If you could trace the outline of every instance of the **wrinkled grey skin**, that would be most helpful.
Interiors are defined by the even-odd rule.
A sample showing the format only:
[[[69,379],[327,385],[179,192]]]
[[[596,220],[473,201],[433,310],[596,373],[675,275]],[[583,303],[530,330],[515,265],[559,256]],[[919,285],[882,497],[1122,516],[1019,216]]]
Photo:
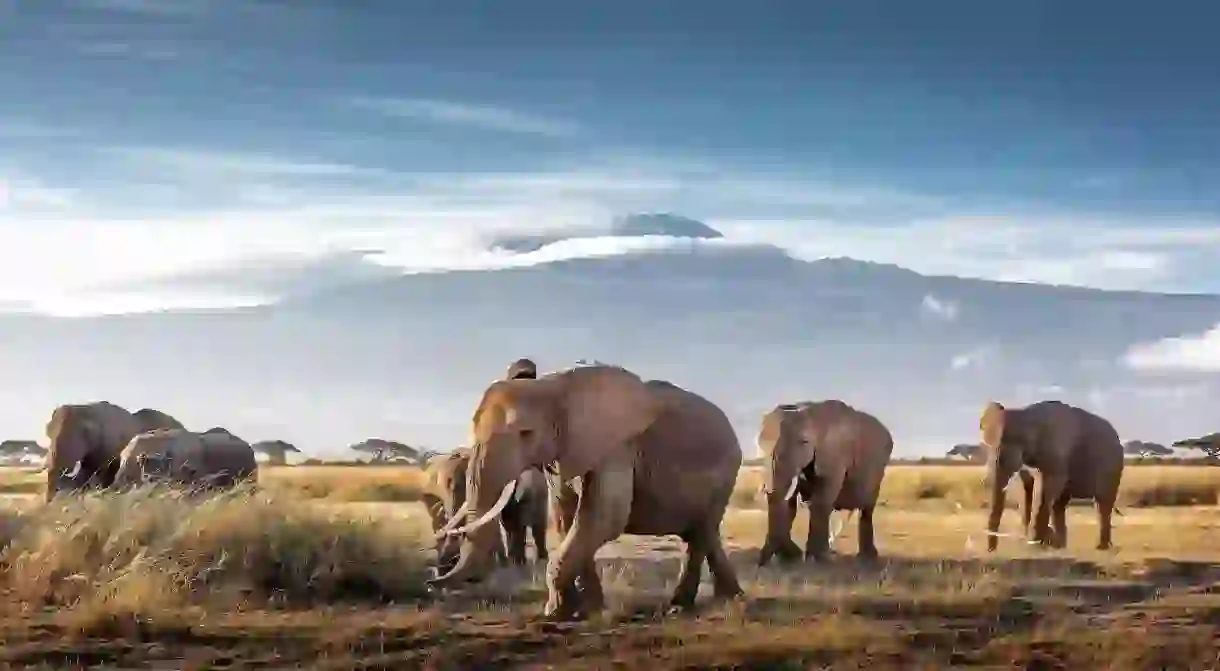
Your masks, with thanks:
[[[116,489],[148,484],[167,484],[206,490],[231,488],[243,482],[257,482],[258,467],[253,450],[247,442],[229,433],[217,431],[198,433],[182,429],[164,429],[137,434],[122,452],[122,462],[114,484]]]
[[[526,543],[528,537],[532,535],[537,561],[545,563],[549,557],[546,541],[548,517],[548,502],[547,483],[541,471],[534,469],[523,474],[513,498],[500,514],[499,524],[502,534],[500,541],[492,551],[497,564],[509,563],[520,566],[527,563]],[[466,472],[471,454],[469,448],[460,448],[447,455],[438,455],[429,461],[425,470],[425,484],[422,500],[429,514],[434,532],[440,532],[466,504]],[[457,564],[463,535],[445,535],[437,540],[437,568],[440,573],[448,572]],[[467,515],[463,515],[462,523],[471,518]]]
[[[705,561],[711,568],[716,599],[735,598],[743,594],[723,546],[719,528],[743,459],[736,434],[723,411],[708,399],[665,381],[645,381],[622,367],[601,364],[571,368],[529,379],[499,380],[487,388],[471,421],[475,443],[467,476],[468,499],[474,502],[475,521],[468,523],[456,567],[428,582],[441,586],[460,582],[487,571],[487,555],[495,535],[490,522],[524,471],[543,467],[551,479],[553,495],[558,501],[556,521],[566,537],[549,560],[547,571],[548,600],[543,613],[548,620],[587,617],[604,608],[604,597],[594,556],[599,548],[624,533],[640,535],[679,535],[686,543],[686,558],[670,604],[678,611],[693,607]]]
[[[1041,486],[1040,495],[1033,502],[1032,543],[1062,549],[1067,543],[1066,508],[1071,499],[1090,499],[1095,502],[1099,518],[1098,550],[1112,548],[1111,518],[1114,511],[1124,465],[1123,446],[1114,427],[1109,421],[1083,409],[1057,401],[1043,401],[1020,408],[1007,408],[994,401],[987,405],[980,421],[983,443],[988,446],[987,485],[990,491],[991,507],[988,523],[988,551],[995,551],[998,543],[996,536],[1003,515],[1006,485],[1019,469],[1037,470]],[[1052,512],[1054,527],[1049,525]]]
[[[800,558],[802,552],[790,537],[798,499],[803,500],[809,511],[809,526],[804,556],[806,560],[820,562],[830,557],[829,539],[830,517],[834,510],[858,510],[859,558],[873,560],[878,555],[874,540],[873,515],[882,482],[893,448],[893,439],[887,428],[875,417],[836,399],[778,405],[763,416],[757,441],[764,458],[764,491],[767,497],[768,533],[758,559],[759,566],[766,565],[774,555],[786,563]]]
[[[165,413],[149,409],[132,413],[121,406],[105,401],[62,405],[56,408],[46,426],[46,432],[50,441],[45,468],[47,472],[46,501],[51,501],[59,492],[72,492],[111,487],[121,465],[121,453],[134,436],[142,432],[164,428],[181,428],[181,423]]]

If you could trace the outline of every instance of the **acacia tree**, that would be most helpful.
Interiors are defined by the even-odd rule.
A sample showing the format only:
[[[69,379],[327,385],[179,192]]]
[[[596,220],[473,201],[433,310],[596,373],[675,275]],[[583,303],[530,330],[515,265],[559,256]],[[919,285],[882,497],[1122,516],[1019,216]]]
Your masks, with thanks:
[[[1129,456],[1134,456],[1142,458],[1151,457],[1164,457],[1173,455],[1174,450],[1161,444],[1137,440],[1131,440],[1124,443],[1124,453]]]
[[[371,438],[348,447],[353,451],[371,454],[373,462],[380,462],[392,460],[405,460],[412,463],[418,463],[420,459],[420,452],[414,448],[399,442],[378,438]]]
[[[1173,447],[1180,447],[1188,449],[1194,449],[1202,451],[1206,457],[1213,459],[1220,459],[1220,433],[1214,433],[1199,437],[1180,440],[1173,443]]]

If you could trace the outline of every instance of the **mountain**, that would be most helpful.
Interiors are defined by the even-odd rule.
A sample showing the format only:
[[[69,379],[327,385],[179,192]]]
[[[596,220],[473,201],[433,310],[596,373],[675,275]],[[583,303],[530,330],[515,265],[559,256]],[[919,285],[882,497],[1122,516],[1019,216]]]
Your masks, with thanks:
[[[1220,384],[1201,376],[1142,374],[1122,366],[1121,357],[1132,345],[1205,330],[1220,320],[1220,296],[1150,294],[923,276],[905,269],[848,259],[795,260],[773,246],[716,246],[718,232],[696,221],[668,216],[619,219],[613,233],[689,238],[692,244],[494,271],[452,271],[366,279],[294,295],[274,306],[209,312],[173,312],[69,320],[13,315],[0,317],[0,365],[8,382],[0,392],[0,426],[13,435],[38,435],[54,403],[95,398],[165,409],[190,424],[225,425],[248,439],[283,438],[311,453],[336,454],[362,436],[377,435],[442,447],[464,441],[471,410],[485,385],[516,357],[530,356],[545,370],[586,358],[621,363],[648,377],[665,378],[706,395],[728,411],[751,454],[758,417],[775,402],[834,396],[874,412],[896,433],[898,455],[941,455],[955,443],[976,440],[978,412],[989,399],[1013,404],[1054,397],[1095,409],[1112,418],[1125,438],[1164,442],[1212,431]],[[509,250],[502,238],[488,243]]]

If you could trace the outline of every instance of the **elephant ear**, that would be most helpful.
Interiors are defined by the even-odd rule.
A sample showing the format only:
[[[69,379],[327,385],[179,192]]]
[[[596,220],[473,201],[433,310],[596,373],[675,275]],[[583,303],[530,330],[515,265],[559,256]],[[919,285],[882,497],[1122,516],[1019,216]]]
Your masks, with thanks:
[[[634,440],[651,425],[664,407],[660,399],[651,392],[641,378],[627,370],[616,366],[597,365],[574,368],[561,374],[565,376],[558,401],[562,432],[557,462],[559,476],[562,483],[586,474],[613,458],[626,456],[638,447]]]
[[[992,401],[985,407],[980,420],[980,427],[982,434],[982,442],[991,449],[998,449],[1002,441],[1007,414],[1005,408],[998,402]]]

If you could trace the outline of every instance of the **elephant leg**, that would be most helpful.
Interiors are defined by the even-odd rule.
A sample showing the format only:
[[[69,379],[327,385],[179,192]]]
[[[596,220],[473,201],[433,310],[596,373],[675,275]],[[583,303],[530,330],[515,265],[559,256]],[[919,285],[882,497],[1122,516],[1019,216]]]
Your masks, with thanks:
[[[843,472],[817,479],[808,504],[809,520],[807,541],[804,555],[806,561],[825,562],[830,558],[830,543],[829,538],[830,518],[845,477]]]
[[[506,546],[504,539],[504,530],[501,523],[495,535],[494,543],[492,549],[492,557],[496,566],[503,566],[507,564]]]
[[[526,531],[519,520],[513,520],[512,523],[505,526],[504,530],[506,541],[506,549],[508,561],[511,565],[522,566],[526,563]]]
[[[1052,546],[1061,549],[1066,547],[1067,543],[1067,535],[1066,512],[1071,497],[1067,491],[1065,490],[1054,503],[1053,511],[1052,530]]]
[[[1034,516],[1034,531],[1031,543],[1044,546],[1053,546],[1049,524],[1049,519],[1055,503],[1063,492],[1066,484],[1066,478],[1056,475],[1052,476],[1044,473],[1040,479],[1041,488],[1040,495],[1037,499],[1037,509]]]
[[[1034,500],[1035,484],[1033,475],[1022,469],[1019,476],[1022,484],[1023,494],[1022,525],[1022,534],[1027,536],[1030,532],[1030,527],[1034,504]]]
[[[507,558],[510,565],[520,566],[525,564],[526,527],[525,509],[517,503],[506,507],[501,514],[500,522],[505,541]]]
[[[713,593],[716,600],[728,600],[740,597],[743,593],[734,568],[729,560],[723,544],[720,529],[724,514],[728,507],[735,482],[735,478],[716,502],[711,512],[705,520],[702,531],[704,552],[713,581]]]
[[[550,619],[567,619],[580,612],[591,615],[593,589],[593,584],[600,591],[595,569],[590,573],[596,552],[601,546],[622,534],[629,518],[633,496],[634,474],[634,455],[613,459],[601,468],[584,476],[574,521],[556,552],[549,560],[547,569],[548,601],[544,609],[544,616]],[[575,583],[578,576],[586,579],[585,592],[591,595],[585,608],[581,609]]]
[[[121,465],[121,460],[117,457],[104,465],[96,473],[95,478],[99,487],[103,489],[108,489],[112,487],[117,478]]]
[[[590,616],[599,612],[604,608],[605,598],[600,576],[595,560],[591,559],[585,563],[578,576],[576,583],[579,600],[579,615]]]
[[[702,577],[703,564],[707,557],[704,546],[705,542],[704,534],[697,532],[683,534],[683,539],[687,546],[684,561],[675,590],[670,603],[672,612],[688,610],[694,607],[698,590]]]
[[[859,549],[857,554],[858,558],[865,560],[876,560],[879,555],[875,542],[875,533],[873,520],[874,506],[868,506],[860,509],[860,514],[858,522]]]
[[[832,504],[819,497],[809,503],[808,510],[809,515],[808,532],[804,556],[806,561],[824,562],[830,558],[830,546],[829,539],[830,519],[833,509]]]
[[[1096,505],[1099,521],[1099,539],[1096,549],[1101,550],[1109,550],[1113,548],[1112,539],[1112,516],[1115,505],[1115,501],[1107,496],[1106,498],[1097,500]]]
[[[770,539],[764,542],[764,548],[760,551],[759,566],[765,565],[772,555],[776,556],[781,564],[789,564],[799,561],[803,553],[800,546],[791,538],[791,526],[776,545],[772,545]],[[787,511],[787,520],[791,521],[795,519],[798,502],[795,497],[784,503]]]
[[[548,559],[547,536],[547,526],[545,517],[541,520],[535,520],[531,527],[532,535],[535,548],[536,562],[545,563]]]

